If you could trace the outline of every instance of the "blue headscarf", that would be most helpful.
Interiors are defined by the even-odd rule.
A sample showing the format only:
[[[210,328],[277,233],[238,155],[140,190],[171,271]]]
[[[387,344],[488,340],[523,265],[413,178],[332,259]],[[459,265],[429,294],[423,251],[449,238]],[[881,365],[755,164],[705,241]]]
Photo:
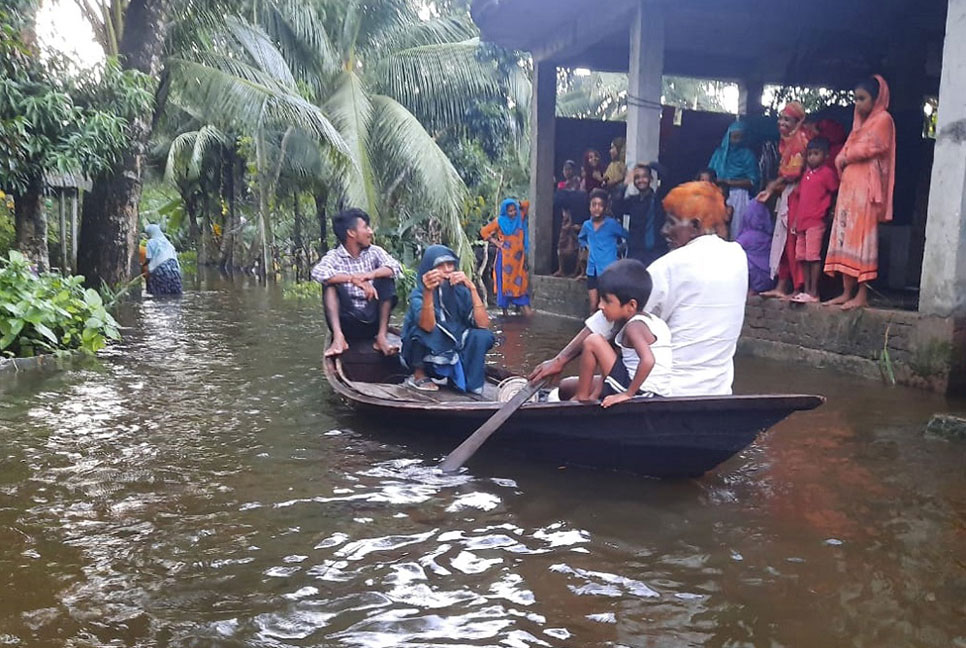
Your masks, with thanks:
[[[448,282],[444,282],[433,292],[434,308],[436,315],[437,327],[444,329],[447,336],[459,340],[466,329],[471,326],[473,305],[471,292],[464,285],[453,286]],[[423,301],[423,291],[422,276],[442,263],[450,261],[459,267],[459,258],[454,251],[444,245],[431,245],[425,252],[418,268],[417,283],[409,297],[409,308],[403,329],[403,335],[417,333],[419,315]]]
[[[146,251],[148,262],[148,271],[153,272],[162,264],[171,259],[175,259],[177,264],[177,252],[173,246],[164,235],[158,225],[154,224],[150,224],[146,226],[145,231],[149,237],[146,246]]]
[[[426,249],[418,269],[417,285],[410,295],[409,306],[402,328],[402,359],[409,368],[422,366],[433,376],[449,378],[457,389],[479,393],[485,380],[485,352],[493,343],[492,333],[483,330],[483,335],[473,335],[475,326],[471,291],[463,285],[453,286],[444,281],[432,294],[436,324],[432,331],[424,331],[418,324],[424,298],[422,276],[442,263],[450,261],[458,265],[459,258],[449,247],[435,244]]]
[[[501,231],[505,237],[514,235],[517,231],[522,229],[524,234],[524,250],[529,252],[529,246],[528,229],[524,223],[520,203],[514,199],[505,199],[501,204],[498,220]],[[516,216],[511,218],[508,214],[508,207],[513,204],[516,208]]]
[[[739,120],[731,124],[723,137],[721,144],[712,155],[708,166],[715,171],[719,179],[725,180],[746,179],[751,181],[754,189],[759,184],[759,173],[758,162],[753,152],[743,143],[733,148],[730,138],[731,133],[737,131],[745,132],[746,128],[744,123]]]

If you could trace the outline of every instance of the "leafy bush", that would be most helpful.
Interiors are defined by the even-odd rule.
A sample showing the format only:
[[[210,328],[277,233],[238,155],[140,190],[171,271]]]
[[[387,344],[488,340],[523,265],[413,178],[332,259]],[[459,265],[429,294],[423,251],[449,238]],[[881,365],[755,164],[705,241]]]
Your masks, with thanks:
[[[197,250],[186,250],[178,253],[178,259],[179,265],[183,273],[190,274],[197,274]]]
[[[16,251],[10,251],[7,259],[0,259],[0,355],[11,357],[26,357],[38,354],[80,349],[92,354],[104,347],[108,339],[119,340],[117,323],[107,311],[99,294],[95,290],[82,288],[83,277],[77,276],[64,277],[54,273],[34,274],[25,256]]]
[[[283,291],[283,299],[288,300],[298,300],[309,299],[321,301],[322,295],[322,285],[315,281],[307,281],[303,282],[292,283],[286,286]]]
[[[417,284],[418,278],[416,270],[408,266],[404,266],[402,276],[396,281],[396,290],[401,303],[407,303],[410,295]]]
[[[283,300],[299,300],[310,299],[321,302],[322,294],[322,285],[314,280],[287,284],[283,290]],[[396,290],[402,310],[407,307],[409,295],[416,286],[417,274],[414,269],[404,266],[402,275],[396,281]]]

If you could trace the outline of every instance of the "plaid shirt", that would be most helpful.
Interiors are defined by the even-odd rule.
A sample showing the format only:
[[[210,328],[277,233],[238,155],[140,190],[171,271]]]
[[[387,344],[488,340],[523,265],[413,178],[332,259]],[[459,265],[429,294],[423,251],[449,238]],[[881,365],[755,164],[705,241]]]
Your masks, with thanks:
[[[382,248],[373,244],[361,251],[358,257],[352,257],[343,245],[339,245],[336,249],[330,250],[313,268],[311,272],[312,279],[324,285],[333,277],[340,274],[357,275],[367,273],[384,266],[392,269],[394,280],[402,275],[401,265]],[[350,283],[345,283],[345,287],[355,306],[360,309],[364,308],[367,301],[364,291],[360,288]]]

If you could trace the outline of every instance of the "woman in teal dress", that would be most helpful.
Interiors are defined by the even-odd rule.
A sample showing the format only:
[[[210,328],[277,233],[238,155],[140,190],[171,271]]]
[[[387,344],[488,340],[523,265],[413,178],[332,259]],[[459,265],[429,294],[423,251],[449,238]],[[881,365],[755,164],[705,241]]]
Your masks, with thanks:
[[[418,270],[418,284],[410,295],[408,311],[403,325],[401,359],[413,373],[406,381],[407,386],[424,391],[436,391],[439,384],[448,384],[457,390],[477,394],[482,393],[485,380],[485,354],[496,342],[493,333],[488,330],[489,317],[473,283],[458,269],[459,259],[450,248],[440,245],[433,245],[426,250]]]

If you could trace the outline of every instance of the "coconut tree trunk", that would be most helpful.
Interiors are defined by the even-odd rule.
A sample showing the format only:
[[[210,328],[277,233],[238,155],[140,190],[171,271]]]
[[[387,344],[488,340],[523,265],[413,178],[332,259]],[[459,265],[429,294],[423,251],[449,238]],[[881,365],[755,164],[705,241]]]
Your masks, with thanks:
[[[240,234],[240,228],[236,208],[235,186],[236,154],[233,146],[223,147],[222,180],[222,194],[227,206],[227,213],[224,220],[220,253],[219,258],[219,266],[223,269],[231,269],[235,264],[233,259],[235,247],[235,240]]]
[[[203,203],[203,197],[200,192],[189,189],[184,200],[186,212],[188,217],[189,235],[189,240],[192,248],[200,255],[201,232],[198,221],[198,217],[199,203]]]
[[[305,278],[306,274],[305,252],[303,239],[304,219],[299,203],[299,194],[297,190],[293,190],[293,209],[294,219],[293,238],[294,252],[293,256],[296,273],[296,282],[301,281]]]
[[[316,207],[316,216],[319,224],[320,232],[320,244],[319,248],[320,256],[324,256],[328,252],[327,229],[327,216],[326,212],[327,198],[327,190],[323,189],[319,189],[314,196]]]
[[[84,202],[77,270],[87,278],[88,285],[97,286],[103,283],[113,286],[125,282],[137,272],[138,205],[142,188],[142,167],[153,122],[152,110],[132,119],[129,128],[130,144],[112,174],[95,179],[92,190]],[[123,67],[136,69],[155,79],[160,77],[164,41],[167,29],[168,0],[131,0],[124,17],[124,30],[119,48]]]
[[[33,179],[24,193],[14,196],[15,208],[16,247],[21,252],[41,271],[49,270],[49,256],[47,246],[47,220],[43,205],[43,185],[42,178],[38,177]]]

